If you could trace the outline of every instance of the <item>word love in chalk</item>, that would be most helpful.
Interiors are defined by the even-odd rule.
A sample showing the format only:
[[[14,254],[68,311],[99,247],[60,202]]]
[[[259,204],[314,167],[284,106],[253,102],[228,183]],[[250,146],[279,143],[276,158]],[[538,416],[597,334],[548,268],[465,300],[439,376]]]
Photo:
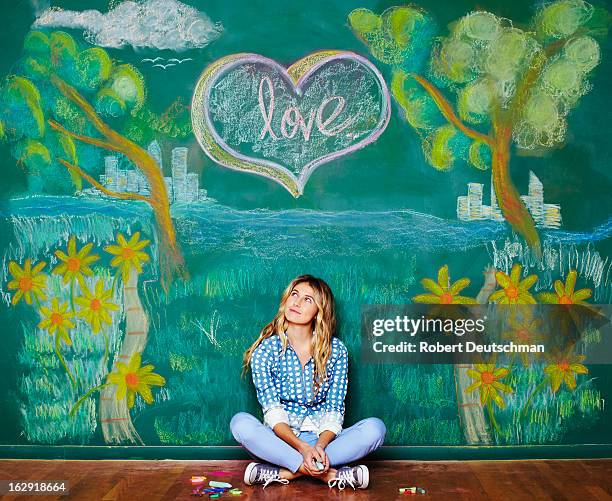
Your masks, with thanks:
[[[295,138],[299,128],[305,141],[309,141],[310,139],[315,118],[318,131],[325,136],[331,137],[339,134],[350,126],[355,120],[354,116],[348,118],[341,123],[332,128],[332,124],[344,110],[346,105],[346,100],[339,95],[325,98],[316,111],[312,108],[307,122],[298,108],[292,106],[287,108],[282,115],[280,126],[280,134],[287,139]],[[264,122],[259,139],[264,139],[268,133],[275,140],[280,139],[272,127],[275,109],[274,85],[269,77],[265,77],[260,81],[258,98],[259,106]],[[327,118],[323,118],[329,105],[335,106]],[[266,102],[264,87],[268,89],[269,98]]]
[[[374,65],[362,56],[347,51],[326,51],[310,54],[287,68],[272,60],[256,54],[238,54],[227,56],[209,65],[201,75],[194,92],[191,109],[194,134],[205,153],[217,163],[231,169],[267,177],[280,184],[296,197],[301,195],[309,178],[318,167],[366,146],[375,141],[387,126],[390,115],[390,96],[384,79]]]

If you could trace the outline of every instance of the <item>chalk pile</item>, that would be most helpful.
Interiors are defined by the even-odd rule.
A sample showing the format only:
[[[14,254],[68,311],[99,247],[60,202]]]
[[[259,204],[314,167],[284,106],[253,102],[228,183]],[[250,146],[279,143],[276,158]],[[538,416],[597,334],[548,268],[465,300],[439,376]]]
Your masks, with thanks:
[[[407,487],[399,488],[399,493],[403,495],[405,495],[426,494],[426,490],[420,487],[419,487],[413,486],[415,487]]]
[[[191,480],[191,484],[195,487],[192,491],[192,496],[202,497],[207,494],[212,500],[221,496],[225,493],[228,493],[233,496],[240,496],[243,492],[237,488],[233,488],[232,484],[226,482],[216,481],[209,481],[207,487],[206,484],[207,477],[203,476],[192,476]],[[226,476],[220,474],[230,474],[227,472],[215,472],[210,475],[219,476]]]

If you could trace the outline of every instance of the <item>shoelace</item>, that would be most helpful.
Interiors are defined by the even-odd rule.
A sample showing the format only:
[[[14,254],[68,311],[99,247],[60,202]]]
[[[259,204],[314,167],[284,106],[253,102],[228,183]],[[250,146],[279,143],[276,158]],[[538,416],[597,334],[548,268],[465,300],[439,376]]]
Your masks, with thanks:
[[[336,477],[328,481],[328,485],[330,489],[336,486],[339,490],[343,490],[346,486],[346,484],[350,485],[355,490],[354,480],[355,481],[351,468],[346,470],[339,470]]]
[[[270,469],[265,469],[258,475],[258,480],[265,480],[263,486],[264,490],[270,483],[275,482],[279,482],[283,484],[288,484],[290,480],[280,478],[280,477],[277,471]]]

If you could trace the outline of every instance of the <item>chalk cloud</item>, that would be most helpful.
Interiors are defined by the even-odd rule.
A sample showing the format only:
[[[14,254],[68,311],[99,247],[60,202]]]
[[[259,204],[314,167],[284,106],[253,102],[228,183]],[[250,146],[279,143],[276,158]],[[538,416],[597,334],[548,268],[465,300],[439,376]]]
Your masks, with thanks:
[[[85,37],[90,43],[104,47],[119,48],[129,45],[135,48],[160,49],[168,49],[176,51],[205,47],[218,38],[223,30],[221,23],[214,23],[206,14],[176,0],[147,0],[139,3],[131,1],[122,2],[105,14],[95,10],[77,11],[65,10],[55,7],[48,9],[41,13],[34,23],[33,28],[52,27],[60,27],[85,30]]]

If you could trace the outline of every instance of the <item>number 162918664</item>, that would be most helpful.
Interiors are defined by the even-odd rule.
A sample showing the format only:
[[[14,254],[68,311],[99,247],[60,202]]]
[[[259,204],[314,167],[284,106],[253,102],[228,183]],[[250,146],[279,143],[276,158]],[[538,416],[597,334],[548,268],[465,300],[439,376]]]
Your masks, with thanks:
[[[20,480],[0,480],[0,495],[17,495],[21,494],[30,495],[67,495],[69,492],[69,486],[67,480],[48,480],[42,481]]]

